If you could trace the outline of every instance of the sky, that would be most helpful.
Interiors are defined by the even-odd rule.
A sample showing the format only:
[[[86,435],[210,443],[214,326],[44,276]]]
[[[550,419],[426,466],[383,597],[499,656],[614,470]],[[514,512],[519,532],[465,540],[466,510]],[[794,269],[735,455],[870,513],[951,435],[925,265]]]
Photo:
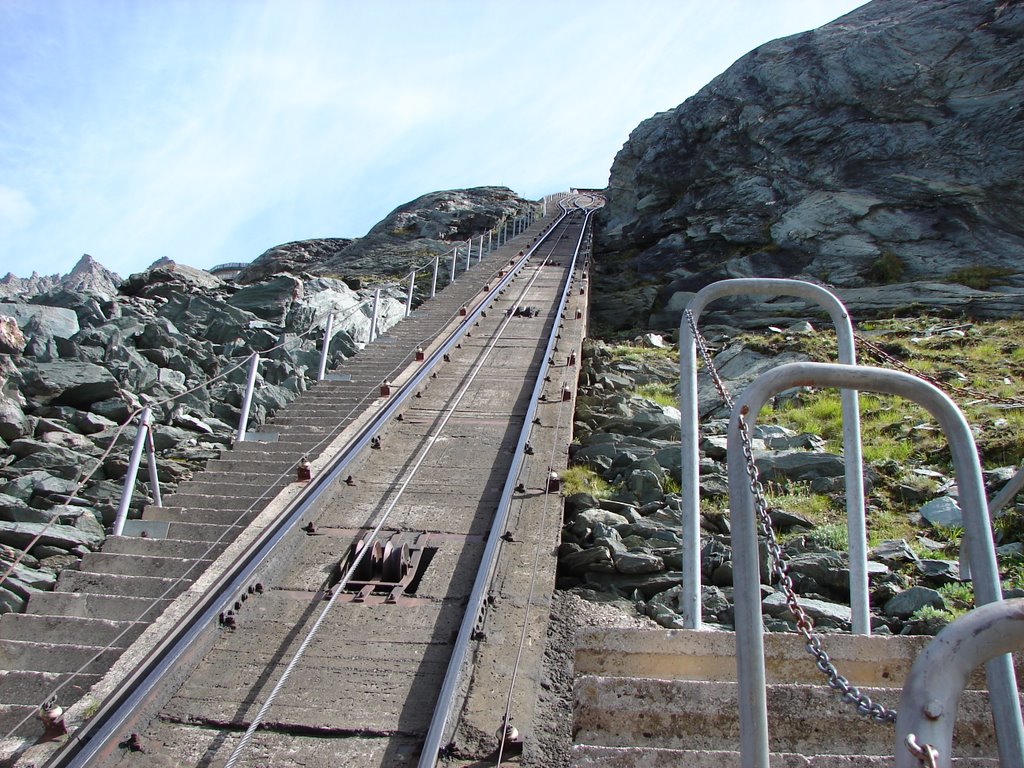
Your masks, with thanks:
[[[85,252],[124,277],[163,257],[196,267],[250,261],[278,243],[317,237],[360,237],[397,206],[434,190],[501,184],[532,200],[571,187],[605,187],[614,156],[640,121],[682,103],[746,52],[765,42],[822,25],[863,4],[861,0],[273,0],[0,0],[0,275],[65,274]]]

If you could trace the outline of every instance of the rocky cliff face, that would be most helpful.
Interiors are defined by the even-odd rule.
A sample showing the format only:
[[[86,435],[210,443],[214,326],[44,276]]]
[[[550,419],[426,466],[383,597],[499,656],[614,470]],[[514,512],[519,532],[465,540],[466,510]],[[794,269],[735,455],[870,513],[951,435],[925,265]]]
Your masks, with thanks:
[[[366,236],[355,240],[337,239],[318,239],[294,242],[272,248],[263,254],[238,276],[238,282],[246,283],[265,278],[274,272],[303,270],[320,276],[344,276],[349,279],[375,275],[401,275],[437,256],[442,256],[471,237],[476,238],[502,222],[525,213],[534,205],[505,187],[478,187],[469,189],[433,192],[422,196],[397,208],[369,231]]]
[[[1019,275],[1024,243],[1024,118],[1019,91],[1024,74],[1024,4],[1017,0],[877,0],[822,28],[766,44],[748,54],[681,106],[648,119],[636,128],[612,165],[607,205],[600,218],[595,289],[608,294],[595,311],[595,323],[612,331],[647,324],[659,327],[677,325],[684,300],[672,297],[726,277],[806,277],[844,288],[909,281],[964,280],[966,268],[1012,286],[1023,284]]]

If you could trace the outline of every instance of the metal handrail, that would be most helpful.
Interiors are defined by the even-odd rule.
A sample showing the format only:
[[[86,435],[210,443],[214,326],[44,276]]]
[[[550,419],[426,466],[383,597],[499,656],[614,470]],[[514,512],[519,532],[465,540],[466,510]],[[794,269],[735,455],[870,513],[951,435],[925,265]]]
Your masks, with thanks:
[[[894,750],[896,768],[919,768],[918,758],[906,747],[911,736],[917,744],[925,744],[938,750],[936,765],[940,768],[950,768],[952,763],[952,739],[960,695],[967,686],[969,677],[977,666],[997,656],[1024,649],[1024,598],[983,605],[959,617],[942,629],[917,657],[905,681],[899,707]]]
[[[785,279],[743,278],[718,281],[698,291],[687,304],[679,331],[680,383],[682,553],[682,579],[679,605],[685,628],[700,629],[702,624],[700,590],[699,432],[698,427],[697,370],[695,338],[687,320],[687,313],[692,316],[695,324],[706,306],[716,299],[734,295],[784,295],[795,296],[820,305],[829,313],[836,330],[839,362],[851,365],[857,363],[852,323],[844,305],[832,292],[821,286],[801,280]],[[841,395],[849,551],[852,631],[857,634],[870,635],[866,532],[864,514],[864,489],[858,397],[855,391],[843,388]]]
[[[906,397],[925,408],[935,418],[949,442],[964,522],[964,545],[969,551],[976,602],[980,605],[999,602],[1002,596],[979,459],[974,438],[962,413],[949,397],[932,384],[905,373],[873,367],[804,362],[784,364],[759,376],[736,399],[729,425],[727,449],[730,456],[742,456],[741,418],[751,434],[759,411],[773,395],[795,386],[832,387],[874,391]],[[732,535],[741,758],[745,768],[769,768],[769,748],[757,530],[752,493],[745,463],[731,460],[728,469]],[[1004,654],[986,662],[986,672],[1002,767],[1024,768],[1024,734],[1012,659]]]

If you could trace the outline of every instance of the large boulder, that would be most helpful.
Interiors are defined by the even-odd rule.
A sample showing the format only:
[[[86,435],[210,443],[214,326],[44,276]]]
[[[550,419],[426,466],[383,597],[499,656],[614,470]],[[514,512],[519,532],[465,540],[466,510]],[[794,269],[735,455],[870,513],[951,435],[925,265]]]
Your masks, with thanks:
[[[964,279],[960,275],[987,271],[1008,281],[1005,296],[1020,305],[1020,254],[1024,241],[1024,198],[1014,192],[1024,171],[1024,132],[1016,86],[1024,77],[1020,43],[1024,35],[1024,6],[1018,3],[875,0],[826,26],[759,46],[678,107],[647,119],[634,130],[611,166],[607,205],[599,215],[594,286],[606,298],[593,307],[595,322],[610,328],[629,328],[648,322],[677,297],[724,277],[809,277],[852,290],[870,284]],[[622,303],[636,301],[639,287],[661,286],[648,304],[623,318]],[[666,317],[678,324],[681,298]]]
[[[26,364],[23,373],[25,384],[25,394],[29,399],[38,403],[52,403],[58,405],[68,405],[79,408],[85,408],[94,403],[115,396],[119,391],[118,382],[110,372],[96,364],[74,361],[62,361],[60,362]]]

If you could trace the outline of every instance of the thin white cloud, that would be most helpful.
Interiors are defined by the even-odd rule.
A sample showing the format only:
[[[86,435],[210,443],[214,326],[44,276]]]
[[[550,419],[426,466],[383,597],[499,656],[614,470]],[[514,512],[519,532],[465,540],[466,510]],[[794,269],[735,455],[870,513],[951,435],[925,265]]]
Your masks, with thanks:
[[[67,271],[83,251],[125,275],[164,255],[199,266],[252,258],[278,242],[316,236],[359,236],[396,205],[437,188],[501,183],[532,197],[576,184],[603,185],[614,155],[638,122],[685,99],[749,49],[772,38],[815,26],[858,5],[857,0],[700,0],[593,0],[577,7],[538,2],[499,3],[452,0],[387,2],[250,0],[138,2],[119,0],[51,0],[44,2],[0,2],[0,25],[8,42],[0,50],[0,253],[0,272],[19,271],[21,254],[33,253],[41,272]]]

